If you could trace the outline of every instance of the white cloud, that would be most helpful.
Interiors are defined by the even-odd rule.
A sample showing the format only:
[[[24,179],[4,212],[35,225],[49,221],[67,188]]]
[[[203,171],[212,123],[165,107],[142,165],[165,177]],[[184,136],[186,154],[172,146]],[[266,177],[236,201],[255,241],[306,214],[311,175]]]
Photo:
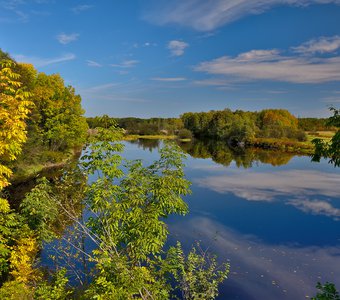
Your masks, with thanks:
[[[88,60],[86,61],[88,66],[93,67],[102,67],[102,65],[97,62],[90,60]]]
[[[137,65],[140,62],[137,60],[126,60],[124,61],[119,64],[111,64],[109,65],[113,67],[124,68],[131,68]]]
[[[72,11],[75,13],[80,13],[84,11],[88,10],[94,7],[93,5],[89,5],[83,4],[85,5],[79,5],[72,8]]]
[[[340,49],[340,36],[335,36],[331,37],[320,37],[316,39],[313,39],[297,47],[292,47],[293,51],[297,53],[305,54],[324,53],[329,53],[334,52]]]
[[[231,80],[267,80],[296,83],[319,83],[333,81],[340,81],[340,56],[324,58],[305,56],[287,56],[281,55],[278,49],[270,50],[254,50],[244,53],[242,53],[235,57],[225,56],[209,61],[203,62],[196,66],[194,70],[216,75],[222,75]]]
[[[165,82],[176,82],[188,80],[186,78],[182,77],[153,77],[155,78],[151,78],[151,80]]]
[[[312,201],[303,199],[294,199],[296,200],[291,200],[288,204],[292,205],[306,213],[310,213],[316,215],[323,215],[334,218],[335,220],[339,220],[340,218],[340,209],[337,208],[332,206],[329,202],[317,200]]]
[[[273,201],[282,196],[301,199],[318,194],[333,197],[340,197],[340,192],[339,187],[340,175],[314,171],[293,170],[291,171],[286,171],[266,173],[260,173],[236,171],[232,174],[217,176],[209,176],[194,180],[199,186],[207,188],[219,193],[232,193],[241,198],[251,201]]]
[[[182,41],[174,40],[173,40],[168,43],[168,49],[170,49],[172,55],[175,56],[180,56],[184,54],[184,50],[189,46],[189,44]]]
[[[21,55],[13,55],[16,61],[23,62],[31,63],[36,67],[42,67],[67,61],[73,60],[77,57],[74,54],[70,53],[71,54],[66,54],[62,56],[58,57],[50,58],[46,58],[32,57]]]
[[[16,9],[19,5],[23,4],[23,1],[21,0],[8,0],[6,1],[1,1],[0,3],[1,7],[5,9],[12,10]]]
[[[197,240],[201,241],[202,248],[209,247],[209,252],[215,253],[220,261],[231,261],[231,271],[226,282],[219,287],[220,292],[225,298],[236,290],[241,299],[274,299],[278,300],[289,299],[303,299],[310,298],[316,294],[315,285],[318,281],[324,282],[329,281],[334,282],[338,287],[339,281],[340,257],[340,250],[338,243],[332,246],[336,241],[331,241],[329,245],[320,245],[315,240],[315,244],[302,245],[298,242],[266,242],[262,236],[256,236],[236,231],[218,222],[214,218],[198,217],[181,220],[170,226],[170,230],[175,238],[179,237],[184,247],[189,247]],[[274,231],[274,226],[271,232],[273,236],[280,236],[281,230],[285,238],[288,234],[283,225],[278,231]],[[317,234],[314,227],[306,233],[307,239]],[[294,239],[294,234],[288,236]]]
[[[340,103],[340,97],[338,96],[327,96],[329,97],[325,97],[321,99],[322,101],[322,102],[331,104],[336,103]]]
[[[177,0],[173,1],[163,1],[156,10],[147,13],[144,18],[159,25],[174,24],[178,24],[184,26],[191,27],[199,31],[209,31],[237,20],[248,15],[254,15],[263,13],[273,7],[281,5],[300,6],[306,6],[314,4],[328,4],[326,3],[340,4],[340,0],[250,0],[217,0],[213,1],[201,0]]]
[[[231,83],[228,80],[216,78],[210,78],[212,79],[195,80],[193,83],[200,86],[227,86]]]
[[[69,43],[77,40],[79,36],[80,35],[76,33],[68,34],[62,33],[58,35],[56,36],[58,37],[56,37],[58,41],[62,44],[67,44]]]
[[[82,91],[91,92],[106,91],[116,87],[120,85],[119,83],[113,82],[112,83],[108,83],[102,84],[85,89]]]
[[[24,0],[0,0],[0,10],[7,10],[11,12],[11,16],[10,16],[6,18],[0,18],[0,23],[10,23],[21,22],[21,23],[29,21],[32,14],[36,16],[41,15],[45,15],[48,13],[46,12],[40,12],[33,10],[31,10],[27,9],[28,4],[32,4],[28,2],[30,1]],[[30,2],[41,5],[42,4],[47,4],[53,0],[31,0]]]
[[[157,43],[147,41],[142,43],[137,43],[137,42],[132,45],[133,48],[137,48],[152,47],[156,47],[157,45]]]

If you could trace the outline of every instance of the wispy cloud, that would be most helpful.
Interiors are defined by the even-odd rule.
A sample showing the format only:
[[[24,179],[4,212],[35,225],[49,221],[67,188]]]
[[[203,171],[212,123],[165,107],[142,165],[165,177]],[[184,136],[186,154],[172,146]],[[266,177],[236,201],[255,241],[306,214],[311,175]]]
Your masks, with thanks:
[[[230,80],[228,80],[217,78],[209,78],[211,79],[207,79],[197,80],[193,81],[194,84],[200,86],[209,86],[226,87],[230,87],[230,88],[234,86]]]
[[[297,47],[292,47],[293,51],[297,53],[305,54],[326,53],[331,53],[336,51],[340,49],[340,36],[335,36],[331,37],[320,37],[316,39],[313,39]]]
[[[332,206],[329,202],[317,200],[296,199],[289,201],[289,205],[290,204],[306,213],[310,213],[316,215],[323,215],[334,218],[335,220],[339,220],[340,218],[340,209]]]
[[[120,68],[131,68],[137,65],[140,62],[137,60],[126,60],[124,61],[119,64],[110,64],[110,66]]]
[[[78,33],[74,33],[70,34],[60,33],[62,34],[57,35],[57,37],[56,37],[59,42],[59,43],[64,44],[64,45],[77,40],[79,38],[79,34]]]
[[[189,47],[189,44],[185,42],[176,40],[173,40],[168,43],[168,48],[171,52],[171,55],[174,56],[180,56],[184,54],[184,50],[188,47]]]
[[[316,195],[328,196],[326,197],[338,199],[340,194],[338,183],[340,179],[340,175],[327,173],[316,171],[309,171],[297,170],[265,173],[257,173],[235,170],[232,174],[216,176],[207,176],[203,178],[195,179],[192,181],[200,186],[222,194],[226,194],[231,193],[240,198],[250,201],[262,201],[266,202],[283,201],[288,205],[291,205],[307,213],[329,216],[340,221],[340,209],[333,207],[330,201],[310,199]],[[283,200],[282,196],[286,196],[284,197],[290,200]],[[203,171],[210,171],[205,169]]]
[[[110,82],[112,83],[107,83],[94,86],[91,87],[83,90],[83,91],[90,92],[106,91],[116,87],[120,85],[121,84],[114,82]]]
[[[210,74],[223,76],[225,80],[241,80],[245,81],[254,80],[266,80],[296,83],[320,83],[334,81],[340,81],[340,56],[328,57],[321,57],[301,55],[287,56],[289,55],[282,55],[280,51],[276,49],[268,50],[253,50],[240,54],[235,57],[226,56],[220,57],[210,61],[202,62],[194,68],[197,71],[204,72]],[[309,43],[310,47],[317,43],[307,42],[300,47],[308,47],[305,45]],[[321,51],[322,46],[316,47]]]
[[[187,80],[186,78],[182,77],[153,77],[155,78],[151,78],[151,80],[165,82],[178,82]]]
[[[0,10],[6,10],[10,12],[11,16],[4,18],[0,18],[0,22],[5,23],[12,23],[19,22],[23,23],[24,22],[28,22],[31,14],[38,15],[42,15],[41,13],[37,13],[37,11],[33,10],[27,9],[27,5],[29,1],[25,0],[6,0],[0,1]],[[50,0],[42,1],[44,0],[32,0],[31,2],[35,3],[36,4],[45,4],[51,2]],[[46,15],[46,12],[43,14]]]
[[[334,95],[335,96],[331,96],[325,97],[321,99],[322,101],[322,102],[330,104],[339,103],[340,103],[340,96]]]
[[[17,61],[22,62],[26,62],[31,63],[36,67],[42,67],[68,61],[73,60],[77,57],[74,54],[70,53],[71,54],[66,54],[60,57],[48,58],[33,57],[22,55],[13,55],[13,56]]]
[[[251,0],[216,0],[212,2],[204,0],[176,0],[172,1],[163,1],[155,10],[145,14],[144,18],[159,25],[176,24],[193,28],[199,31],[209,31],[237,20],[248,15],[254,15],[263,13],[273,7],[281,5],[300,6],[306,6],[314,4],[328,4],[326,3],[340,4],[340,0]]]
[[[77,14],[82,12],[85,11],[86,11],[94,7],[95,6],[91,5],[84,4],[82,5],[78,5],[72,8],[71,10],[75,13]]]
[[[93,67],[102,67],[102,65],[95,61],[91,60],[88,60],[86,61],[88,66]]]
[[[318,195],[325,195],[331,197],[340,197],[340,192],[338,186],[340,175],[314,171],[292,170],[294,171],[286,171],[266,173],[258,173],[235,171],[232,175],[210,176],[204,178],[193,180],[200,186],[205,187],[220,193],[232,193],[241,198],[251,201],[273,201],[283,195],[291,197],[302,197]]]
[[[4,8],[2,9],[15,10],[22,5],[23,5],[27,2],[24,0],[7,0],[5,1],[0,1],[0,7]]]
[[[133,44],[133,48],[137,48],[150,47],[156,47],[157,45],[157,43],[151,42],[147,42],[149,41],[142,43],[135,43]]]

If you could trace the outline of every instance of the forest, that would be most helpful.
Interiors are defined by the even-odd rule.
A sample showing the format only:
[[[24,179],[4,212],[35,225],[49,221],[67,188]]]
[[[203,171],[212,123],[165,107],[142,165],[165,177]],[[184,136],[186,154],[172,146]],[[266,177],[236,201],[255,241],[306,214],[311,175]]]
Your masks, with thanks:
[[[105,128],[111,122],[116,122],[120,128],[124,129],[126,134],[135,135],[179,135],[186,137],[206,138],[231,142],[250,142],[257,138],[263,138],[284,139],[300,141],[306,141],[306,131],[313,132],[331,130],[336,131],[336,126],[327,125],[327,119],[321,118],[297,118],[286,110],[282,109],[268,109],[258,112],[246,112],[239,110],[233,112],[229,109],[225,109],[221,111],[213,111],[196,113],[190,112],[183,113],[179,118],[155,118],[145,119],[129,117],[130,118],[120,118],[110,117],[106,115],[99,117],[87,117],[87,122],[90,128],[100,127]]]
[[[333,108],[334,116],[330,120],[298,119],[285,110],[265,110],[258,112],[232,111],[228,109],[203,113],[185,113],[179,118],[154,118],[150,119],[101,117],[85,118],[80,97],[72,86],[66,86],[61,76],[57,74],[48,75],[37,71],[33,65],[15,62],[8,54],[0,51],[0,278],[0,299],[173,299],[178,296],[184,299],[215,299],[218,295],[218,287],[228,276],[230,266],[228,262],[221,262],[197,243],[186,253],[179,242],[169,247],[166,243],[169,233],[166,218],[171,215],[187,215],[189,208],[183,197],[190,194],[190,184],[183,171],[185,155],[175,143],[168,143],[159,151],[160,158],[146,167],[140,160],[130,161],[123,159],[123,145],[120,141],[126,133],[143,135],[154,134],[174,134],[210,138],[218,141],[221,150],[217,155],[215,143],[203,153],[198,143],[193,149],[186,143],[186,151],[196,157],[208,156],[217,161],[231,161],[217,156],[231,157],[230,149],[226,147],[226,142],[238,143],[247,142],[254,138],[265,138],[305,140],[304,130],[317,130],[327,125],[339,127],[339,111]],[[45,243],[63,235],[67,229],[69,234],[58,249],[68,259],[70,264],[82,264],[87,272],[77,275],[77,285],[71,284],[71,275],[59,264],[61,257],[54,257],[56,268],[47,269],[39,267],[39,253]],[[8,187],[21,177],[36,175],[45,167],[60,164],[67,165],[57,178],[36,178],[35,186],[16,203],[11,202]],[[339,131],[330,144],[316,139],[316,151],[313,159],[317,161],[322,157],[331,158],[331,163],[339,166]],[[83,149],[83,154],[79,161],[68,168],[66,161]],[[270,163],[278,165],[291,158],[280,155]],[[95,247],[93,251],[85,251],[85,239],[90,240]],[[248,167],[252,160],[240,159],[238,164]],[[332,285],[320,285],[319,289],[327,292]],[[266,156],[258,152],[255,159],[266,160]],[[96,129],[96,134],[88,136],[88,128]],[[95,181],[88,180],[93,174],[99,174]]]

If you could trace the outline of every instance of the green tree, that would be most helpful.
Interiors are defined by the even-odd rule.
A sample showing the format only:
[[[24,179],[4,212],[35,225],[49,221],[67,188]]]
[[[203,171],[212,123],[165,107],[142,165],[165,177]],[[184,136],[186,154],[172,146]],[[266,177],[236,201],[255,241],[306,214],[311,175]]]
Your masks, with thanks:
[[[190,251],[186,257],[179,242],[178,241],[176,247],[171,247],[167,253],[167,257],[165,261],[165,267],[174,277],[175,281],[177,284],[175,288],[180,291],[183,299],[190,300],[197,300],[201,299],[210,300],[215,299],[218,295],[218,285],[226,279],[229,272],[229,264],[218,265],[215,257],[205,251],[202,250],[199,244]]]
[[[337,131],[329,142],[319,139],[315,139],[311,142],[315,145],[315,150],[311,160],[314,161],[319,162],[322,157],[328,159],[330,158],[329,162],[336,167],[340,167],[340,128],[340,110],[333,107],[329,109],[333,112],[333,116],[328,119],[327,124],[329,126],[333,126],[339,129]]]
[[[312,161],[319,162],[322,157],[326,159],[330,158],[329,163],[334,164],[334,167],[340,167],[340,110],[333,107],[329,108],[333,112],[333,116],[330,117],[326,123],[327,126],[333,126],[339,129],[332,138],[330,142],[326,142],[320,139],[315,139],[312,141],[315,145],[315,149],[314,153],[312,157]],[[327,282],[323,285],[318,281],[316,288],[319,289],[319,292],[313,300],[339,300],[340,298],[339,294],[334,284]]]
[[[80,146],[84,143],[88,126],[87,127],[86,119],[82,116],[84,112],[81,107],[81,100],[80,96],[75,94],[75,90],[70,86],[65,87],[63,79],[58,74],[48,75],[43,73],[39,73],[36,80],[35,86],[33,91],[34,95],[34,100],[36,107],[32,118],[41,132],[42,138],[51,150],[59,150],[63,151],[70,148]]]
[[[172,299],[175,287],[172,283],[172,279],[178,280],[177,288],[183,289],[182,282],[200,282],[202,278],[206,278],[201,285],[190,284],[191,295],[203,295],[202,287],[207,288],[208,299],[213,299],[212,295],[217,295],[217,287],[220,282],[225,279],[228,272],[228,265],[224,266],[222,271],[217,267],[215,259],[205,260],[209,255],[202,255],[194,249],[186,258],[180,247],[176,247],[176,253],[183,253],[174,260],[173,250],[169,250],[168,255],[164,248],[168,233],[168,228],[164,220],[171,214],[186,214],[188,210],[187,204],[183,201],[182,197],[190,192],[189,187],[190,183],[184,178],[183,167],[183,154],[175,144],[167,144],[160,152],[160,158],[149,166],[145,167],[140,160],[134,161],[124,161],[119,153],[123,150],[123,145],[115,141],[121,138],[121,134],[115,127],[107,129],[98,128],[98,134],[93,137],[82,162],[83,172],[89,176],[97,173],[98,179],[90,183],[85,190],[84,205],[90,217],[87,221],[81,218],[62,203],[57,204],[62,206],[66,213],[75,223],[72,231],[76,234],[84,235],[96,245],[96,249],[91,253],[84,252],[84,246],[72,244],[78,255],[83,255],[94,265],[96,270],[92,283],[86,288],[85,299]],[[41,219],[38,214],[37,224],[41,224]],[[200,264],[193,271],[192,266],[196,264]],[[190,296],[185,299],[200,299]]]
[[[316,296],[317,297],[313,297],[312,300],[340,300],[340,296],[333,283],[326,282],[323,286],[319,281],[316,286],[319,291]]]

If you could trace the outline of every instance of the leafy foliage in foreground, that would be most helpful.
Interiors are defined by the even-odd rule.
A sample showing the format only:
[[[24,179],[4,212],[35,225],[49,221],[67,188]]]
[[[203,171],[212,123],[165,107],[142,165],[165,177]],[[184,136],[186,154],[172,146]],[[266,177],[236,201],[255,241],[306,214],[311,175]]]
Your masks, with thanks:
[[[327,124],[335,127],[339,129],[332,138],[330,142],[326,142],[320,139],[315,139],[311,142],[315,144],[315,150],[311,160],[314,161],[319,162],[321,158],[326,158],[326,159],[330,158],[329,162],[336,167],[340,167],[340,114],[340,110],[335,108],[329,108],[333,112],[333,116],[329,118]]]
[[[75,209],[60,198],[70,198],[67,191],[67,183],[56,189],[51,187],[46,180],[42,180],[26,197],[21,206],[22,216],[8,210],[9,225],[6,223],[8,235],[26,228],[27,235],[9,235],[14,244],[3,261],[7,267],[8,279],[0,289],[0,296],[4,297],[13,294],[14,299],[58,299],[80,298],[87,299],[173,299],[180,293],[183,299],[214,299],[218,294],[218,285],[226,278],[229,271],[229,264],[219,266],[215,258],[202,251],[200,247],[194,247],[186,257],[180,244],[167,250],[165,244],[169,233],[165,220],[171,214],[187,214],[188,208],[182,197],[190,192],[189,187],[190,183],[184,178],[183,161],[184,155],[175,144],[169,144],[160,150],[160,158],[149,166],[144,166],[140,160],[134,161],[123,160],[120,153],[123,149],[123,145],[114,141],[121,137],[118,128],[110,128],[109,130],[101,129],[91,142],[82,164],[82,172],[88,176],[98,175],[97,180],[90,182],[78,196],[83,202],[80,210]],[[60,269],[51,280],[44,279],[42,272],[34,267],[36,253],[40,242],[54,236],[53,225],[61,216],[69,218],[69,222],[74,222],[72,229],[74,237],[65,239],[67,252],[84,263],[92,266],[92,282],[86,285],[86,279],[76,290],[72,290],[68,284],[71,274]],[[93,251],[85,251],[84,238],[91,240],[95,247]],[[84,207],[90,217],[86,220],[81,212]],[[82,237],[77,244],[78,237]]]
[[[316,296],[317,297],[313,297],[312,300],[340,300],[340,296],[336,289],[334,284],[332,283],[326,282],[323,286],[319,281],[316,286],[316,287],[319,291]]]
[[[213,299],[217,294],[217,286],[228,274],[228,265],[224,265],[220,272],[215,260],[207,261],[193,249],[187,260],[178,244],[176,250],[170,248],[167,256],[164,247],[168,233],[167,225],[164,220],[171,214],[186,214],[189,209],[181,197],[189,193],[189,183],[184,177],[182,160],[184,156],[174,144],[169,144],[160,150],[160,158],[148,167],[144,167],[141,161],[123,162],[126,172],[121,171],[122,157],[116,153],[123,148],[119,143],[112,143],[112,137],[106,142],[106,131],[100,131],[98,136],[99,140],[91,145],[83,163],[85,169],[88,174],[99,173],[99,178],[89,186],[86,192],[86,204],[93,217],[86,223],[87,233],[98,247],[91,256],[90,260],[95,263],[98,273],[86,294],[88,298],[103,299],[110,297],[114,299],[170,299],[172,294],[171,278],[177,279],[179,289],[189,289],[190,293],[183,293],[184,299],[203,299]],[[191,266],[196,265],[198,269],[194,271]]]

